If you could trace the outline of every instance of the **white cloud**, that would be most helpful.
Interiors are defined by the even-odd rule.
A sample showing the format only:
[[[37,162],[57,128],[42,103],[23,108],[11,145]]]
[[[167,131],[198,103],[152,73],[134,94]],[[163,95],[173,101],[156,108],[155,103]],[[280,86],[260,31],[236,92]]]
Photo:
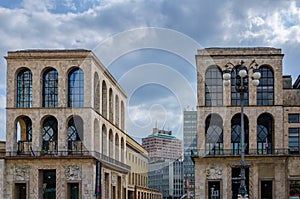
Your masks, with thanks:
[[[193,0],[188,3],[181,1],[172,1],[164,0],[156,1],[138,0],[134,1],[128,0],[99,0],[95,1],[91,0],[74,1],[68,0],[61,1],[57,0],[23,0],[22,4],[12,8],[0,8],[0,33],[1,37],[0,48],[2,58],[8,50],[14,50],[36,48],[84,48],[96,50],[100,45],[103,51],[97,56],[108,65],[123,55],[124,56],[134,47],[153,47],[166,50],[183,58],[194,64],[194,56],[197,47],[226,46],[272,46],[282,48],[285,53],[285,61],[284,71],[293,73],[295,79],[295,74],[300,74],[298,54],[300,50],[300,11],[295,1],[242,1],[238,3],[234,1],[204,1]],[[195,105],[195,79],[190,78],[177,67],[174,71],[175,66],[172,61],[161,63],[157,60],[158,66],[151,66],[153,70],[159,68],[160,72],[156,74],[150,71],[147,62],[134,65],[126,72],[119,61],[120,67],[110,67],[112,75],[120,73],[120,84],[127,89],[129,97],[134,90],[146,84],[155,83],[165,87],[170,91],[174,102],[172,106],[165,101],[157,101],[151,104],[151,98],[147,99],[142,103],[143,96],[140,96],[140,106],[134,103],[129,105],[128,110],[131,114],[132,120],[138,123],[150,125],[146,127],[152,129],[155,122],[153,118],[165,118],[170,128],[179,128],[181,121],[180,114],[177,107],[179,103],[181,108]],[[163,30],[169,28],[183,36],[187,36],[185,42],[178,42],[180,37],[170,37],[170,32],[163,37],[154,39],[155,34],[146,34],[141,31],[136,32],[137,34],[118,40],[105,41],[105,39],[133,29],[142,27],[159,27]],[[5,60],[0,60],[0,89],[5,89]],[[194,49],[189,49],[193,37],[197,41]],[[5,113],[3,104],[0,108],[0,113]],[[137,128],[135,133],[148,130]],[[158,94],[166,100],[171,100],[162,94]],[[2,116],[0,115],[0,123],[5,124]],[[142,37],[149,38],[148,44]],[[101,42],[109,46],[101,46]],[[173,99],[177,96],[177,102]]]
[[[141,138],[146,137],[151,134],[154,127],[158,127],[160,129],[168,130],[172,130],[174,136],[175,134],[178,138],[182,138],[182,113],[181,109],[175,109],[169,108],[167,102],[174,100],[171,98],[166,98],[157,103],[157,101],[152,104],[141,104],[129,106],[127,112],[127,131],[130,136],[137,138]]]

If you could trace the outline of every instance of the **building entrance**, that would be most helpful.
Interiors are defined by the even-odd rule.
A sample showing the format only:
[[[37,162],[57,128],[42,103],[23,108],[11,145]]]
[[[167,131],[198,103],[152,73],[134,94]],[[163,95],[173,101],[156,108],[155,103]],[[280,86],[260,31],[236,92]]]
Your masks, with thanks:
[[[261,181],[261,199],[272,199],[272,180],[268,180],[266,181]]]
[[[234,199],[238,198],[238,195],[240,186],[241,176],[240,177],[241,169],[239,168],[232,168],[232,199]],[[248,196],[249,194],[249,168],[245,168],[246,185]]]
[[[212,199],[219,199],[221,198],[220,193],[220,181],[212,181],[208,182],[208,189],[209,197],[207,198]]]
[[[43,173],[43,185],[42,183],[43,189],[43,199],[56,199],[56,170],[44,170]]]

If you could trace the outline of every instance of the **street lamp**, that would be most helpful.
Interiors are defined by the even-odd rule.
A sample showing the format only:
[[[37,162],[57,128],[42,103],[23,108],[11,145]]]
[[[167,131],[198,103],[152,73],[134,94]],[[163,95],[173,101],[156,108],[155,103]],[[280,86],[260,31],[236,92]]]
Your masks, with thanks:
[[[248,197],[247,191],[245,183],[246,178],[245,175],[245,163],[244,159],[245,151],[244,141],[245,137],[244,124],[244,93],[248,91],[248,70],[249,72],[252,68],[252,81],[251,81],[253,86],[258,86],[261,75],[259,70],[258,68],[258,64],[257,64],[254,59],[247,68],[244,64],[244,61],[241,61],[240,64],[235,65],[230,62],[229,62],[225,65],[226,69],[223,72],[223,81],[225,86],[229,86],[231,83],[231,72],[235,72],[236,73],[235,78],[235,88],[238,93],[240,93],[241,118],[241,181],[239,189],[238,199],[247,199]],[[255,67],[252,66],[254,65]]]

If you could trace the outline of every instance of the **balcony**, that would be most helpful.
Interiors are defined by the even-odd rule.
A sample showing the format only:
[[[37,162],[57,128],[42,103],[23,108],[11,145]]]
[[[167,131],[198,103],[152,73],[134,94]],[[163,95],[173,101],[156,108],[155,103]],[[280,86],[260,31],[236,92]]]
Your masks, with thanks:
[[[245,156],[284,156],[299,155],[299,149],[295,150],[296,149],[290,149],[287,148],[283,149],[249,149],[245,152]],[[209,150],[201,149],[194,149],[196,150],[191,150],[191,156],[194,157],[217,157],[222,156],[220,157],[227,156],[239,156],[241,155],[240,150],[224,149],[220,149],[212,150],[214,149]]]
[[[118,169],[126,172],[130,171],[130,166],[124,163],[102,154],[98,152],[93,151],[89,151],[86,149],[81,141],[68,141],[68,150],[57,150],[57,142],[53,142],[49,141],[47,142],[43,141],[43,149],[39,151],[34,151],[32,148],[32,142],[24,141],[19,141],[17,144],[17,151],[12,151],[0,152],[0,157],[9,158],[16,158],[14,159],[23,158],[79,158],[94,158],[102,162],[110,165]]]
[[[31,145],[32,147],[32,142],[30,141],[18,141],[17,146],[17,153],[19,154],[26,153],[30,153],[31,149],[32,151]]]

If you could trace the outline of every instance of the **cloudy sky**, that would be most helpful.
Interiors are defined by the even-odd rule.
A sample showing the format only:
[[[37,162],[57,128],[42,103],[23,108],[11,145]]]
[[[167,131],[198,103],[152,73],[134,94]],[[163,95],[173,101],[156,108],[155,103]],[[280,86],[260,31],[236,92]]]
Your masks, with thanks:
[[[156,125],[167,130],[172,130],[177,137],[182,137],[182,113],[184,109],[191,110],[196,108],[196,85],[195,56],[197,48],[214,47],[245,47],[264,46],[280,48],[285,55],[283,74],[292,76],[294,81],[300,73],[300,67],[298,63],[300,59],[300,6],[298,1],[262,0],[243,1],[193,0],[185,1],[171,0],[15,0],[13,1],[0,1],[0,122],[0,140],[5,140],[5,115],[6,63],[4,57],[8,51],[24,49],[88,49],[93,50],[126,92],[128,97],[127,104],[127,133],[138,140],[148,135]]]

